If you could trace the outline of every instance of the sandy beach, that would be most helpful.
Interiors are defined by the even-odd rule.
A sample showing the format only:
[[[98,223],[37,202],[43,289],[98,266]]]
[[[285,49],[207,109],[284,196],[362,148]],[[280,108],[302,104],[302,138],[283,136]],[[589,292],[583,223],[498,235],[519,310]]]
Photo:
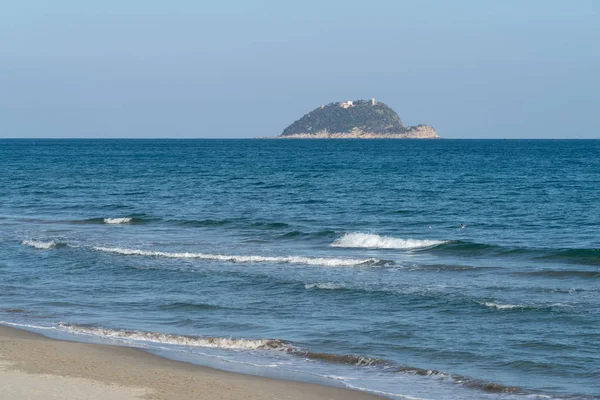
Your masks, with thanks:
[[[333,399],[356,400],[379,399],[380,397],[361,392],[300,382],[273,379],[227,372],[177,361],[173,361],[132,348],[54,340],[31,332],[0,326],[0,392],[2,400],[95,399],[159,399],[169,400],[182,399]]]

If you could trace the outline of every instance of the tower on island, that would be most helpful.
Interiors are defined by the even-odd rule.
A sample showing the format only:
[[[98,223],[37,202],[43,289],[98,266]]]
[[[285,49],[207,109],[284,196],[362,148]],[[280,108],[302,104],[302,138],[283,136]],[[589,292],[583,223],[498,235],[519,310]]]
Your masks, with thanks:
[[[373,106],[377,104],[376,103],[375,98],[372,98],[371,101],[371,103]]]

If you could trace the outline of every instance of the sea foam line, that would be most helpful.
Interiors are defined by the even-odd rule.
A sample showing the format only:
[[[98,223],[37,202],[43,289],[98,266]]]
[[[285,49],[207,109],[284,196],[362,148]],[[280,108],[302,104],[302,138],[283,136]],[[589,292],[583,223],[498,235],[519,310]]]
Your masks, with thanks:
[[[389,236],[382,236],[375,234],[355,232],[351,233],[347,233],[333,242],[330,246],[335,247],[360,248],[400,249],[407,250],[433,247],[442,244],[447,243],[446,241],[434,240],[406,239],[396,238]]]
[[[136,249],[130,249],[115,247],[104,247],[94,246],[94,250],[110,253],[124,255],[146,256],[182,259],[199,259],[230,262],[241,263],[262,263],[266,262],[329,266],[346,266],[369,265],[381,263],[382,261],[376,258],[362,259],[333,258],[294,256],[280,257],[251,255],[247,256],[182,252],[174,252],[152,251]]]

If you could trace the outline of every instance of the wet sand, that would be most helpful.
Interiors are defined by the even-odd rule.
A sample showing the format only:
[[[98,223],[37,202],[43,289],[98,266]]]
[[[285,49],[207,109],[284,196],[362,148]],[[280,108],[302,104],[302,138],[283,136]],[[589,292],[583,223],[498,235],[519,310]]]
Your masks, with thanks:
[[[339,388],[232,373],[167,359],[133,348],[55,340],[33,333],[0,325],[0,392],[2,400],[91,399],[154,399],[158,400],[213,399],[326,399],[355,400],[382,399],[375,395]]]

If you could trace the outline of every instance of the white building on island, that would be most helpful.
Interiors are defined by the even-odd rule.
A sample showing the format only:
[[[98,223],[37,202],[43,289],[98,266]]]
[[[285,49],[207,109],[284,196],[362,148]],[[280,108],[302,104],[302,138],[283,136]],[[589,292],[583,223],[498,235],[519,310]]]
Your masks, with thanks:
[[[354,106],[354,105],[353,101],[349,100],[346,100],[348,101],[338,103],[339,107],[346,109]],[[377,103],[374,97],[371,100],[371,105],[375,106]]]

